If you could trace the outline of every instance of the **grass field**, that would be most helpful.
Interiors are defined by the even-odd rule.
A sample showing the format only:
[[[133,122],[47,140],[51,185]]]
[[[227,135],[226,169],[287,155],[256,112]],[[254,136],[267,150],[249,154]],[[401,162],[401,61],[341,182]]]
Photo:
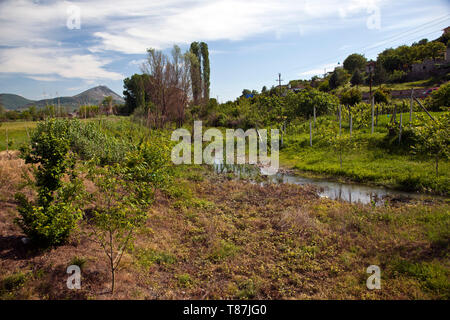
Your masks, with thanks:
[[[26,121],[22,121],[18,122],[0,122],[0,151],[6,150],[6,134],[8,134],[8,139],[10,143],[9,150],[17,150],[21,144],[26,143],[24,142],[28,141],[27,129],[30,134],[32,129],[36,127],[36,122]]]
[[[13,196],[22,182],[20,173],[26,168],[21,159],[5,157],[2,153],[0,171],[1,184],[0,213],[0,299],[450,299],[449,235],[450,223],[449,204],[444,202],[395,204],[379,207],[350,204],[319,198],[310,188],[293,185],[272,185],[264,186],[230,179],[225,175],[216,175],[205,166],[183,166],[178,168],[175,184],[168,190],[158,194],[145,227],[136,234],[135,249],[125,252],[123,265],[117,275],[117,289],[113,297],[107,291],[110,284],[107,262],[101,249],[86,237],[85,230],[78,230],[67,244],[47,250],[38,250],[22,245],[23,232],[12,222],[18,214]],[[69,291],[65,285],[67,280],[66,267],[73,264],[80,265],[82,272],[82,289]],[[366,283],[368,276],[366,270],[369,265],[378,265],[381,269],[381,290],[367,290]]]
[[[285,145],[280,154],[281,165],[305,172],[331,177],[358,182],[383,185],[409,191],[421,191],[448,194],[450,187],[450,162],[441,160],[440,167],[440,175],[436,178],[433,160],[411,154],[406,150],[401,148],[388,150],[380,145],[385,137],[387,131],[386,126],[390,118],[386,115],[379,115],[378,124],[373,135],[370,134],[370,127],[359,130],[353,128],[353,137],[357,143],[357,148],[343,155],[343,165],[340,169],[338,157],[331,149],[325,146],[318,146],[315,139],[312,149],[309,145],[309,132],[288,132],[284,139]],[[28,140],[27,129],[29,133],[36,126],[36,122],[4,122],[0,127],[0,151],[6,150],[6,130],[8,130],[10,144],[10,150],[18,149],[20,145]],[[409,113],[403,113],[403,124],[406,128],[409,124]],[[349,132],[349,127],[347,121],[342,123],[343,132]],[[440,113],[432,112],[433,116],[437,117]],[[99,119],[89,119],[84,121],[93,121]],[[117,118],[109,118],[110,122]],[[328,119],[336,119],[329,116]]]
[[[434,80],[432,79],[424,79],[426,80],[421,80],[410,82],[399,83],[387,84],[383,84],[382,86],[391,90],[403,90],[420,89],[433,87],[438,86]],[[358,86],[358,87],[361,91],[362,92],[369,92],[371,87],[363,85],[365,86]],[[372,89],[375,90],[380,86],[372,86]]]
[[[28,134],[31,134],[32,129],[36,128],[37,122],[29,121],[12,121],[10,122],[0,122],[0,151],[6,150],[6,133],[8,133],[8,139],[10,143],[9,150],[18,150],[21,144],[28,142]],[[80,121],[97,121],[102,118],[90,118],[88,119],[80,119]],[[111,121],[121,118],[114,116],[110,116],[107,121]]]
[[[387,132],[386,125],[389,118],[385,115],[381,115],[373,136],[370,132],[370,128],[354,130],[352,136],[357,146],[354,150],[344,152],[342,169],[340,165],[338,155],[327,146],[318,143],[317,139],[313,139],[313,147],[309,147],[309,132],[297,133],[288,132],[285,138],[285,146],[281,151],[281,164],[299,170],[353,181],[383,185],[409,191],[424,191],[448,194],[450,190],[450,161],[440,161],[439,177],[435,176],[435,164],[433,160],[417,155],[412,155],[409,149],[400,146],[396,148],[397,140],[394,136],[391,147],[386,149],[384,139]],[[403,113],[404,127],[409,125],[409,113]],[[348,123],[343,123],[343,132],[349,133]],[[314,134],[317,134],[320,129],[316,129]],[[438,116],[437,112],[431,115]]]

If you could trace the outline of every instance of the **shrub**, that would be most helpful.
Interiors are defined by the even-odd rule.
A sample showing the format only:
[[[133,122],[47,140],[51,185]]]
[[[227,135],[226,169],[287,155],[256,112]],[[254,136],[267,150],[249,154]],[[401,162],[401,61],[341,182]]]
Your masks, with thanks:
[[[99,163],[103,165],[115,163],[121,161],[130,147],[126,142],[102,131],[100,127],[101,124],[94,122],[83,123],[77,120],[70,121],[70,125],[68,129],[68,138],[71,150],[84,160],[89,160],[95,158],[99,159]]]
[[[436,176],[439,176],[438,168],[440,160],[447,160],[450,156],[450,134],[448,129],[450,126],[450,114],[448,112],[435,121],[422,119],[423,125],[415,128],[415,133],[418,137],[419,143],[413,146],[414,152],[420,154],[425,154],[435,159],[435,166]]]
[[[381,87],[376,90],[375,89],[374,96],[375,103],[385,103],[385,104],[389,103],[390,95],[389,91],[386,89]]]
[[[388,82],[393,83],[400,83],[405,81],[407,74],[407,73],[401,70],[394,70],[388,77]]]
[[[83,269],[87,261],[87,259],[83,257],[74,256],[69,263],[69,265],[75,265],[79,267],[81,268],[79,269]]]
[[[70,233],[76,226],[77,221],[81,218],[81,213],[77,206],[77,200],[81,197],[82,183],[77,179],[74,169],[74,157],[69,154],[70,142],[68,136],[69,121],[52,119],[45,122],[39,123],[31,139],[31,144],[23,148],[21,156],[29,163],[38,164],[37,170],[34,172],[38,194],[37,202],[29,202],[23,194],[16,194],[16,199],[19,203],[18,209],[20,216],[16,221],[26,234],[39,245],[47,246],[61,244],[67,239]],[[62,177],[69,171],[69,182],[62,182]]]
[[[27,236],[39,245],[44,246],[57,245],[61,244],[67,240],[70,234],[76,227],[78,221],[83,217],[80,209],[74,204],[74,200],[77,196],[75,190],[69,191],[72,187],[66,188],[64,187],[60,190],[58,190],[58,194],[53,200],[44,207],[35,205],[28,201],[23,194],[17,194],[16,199],[19,203],[18,211],[21,217],[15,221],[20,226]]]
[[[442,109],[446,107],[450,107],[450,82],[448,83],[443,85],[436,91],[432,92],[429,98],[427,98],[426,103],[429,110],[434,111],[439,111]]]
[[[0,298],[4,298],[7,295],[19,289],[24,285],[27,280],[27,274],[20,272],[7,276],[7,277],[0,281]]]
[[[26,163],[38,164],[38,169],[35,175],[36,183],[39,193],[39,200],[38,204],[44,207],[52,200],[52,192],[58,189],[61,184],[61,178],[69,167],[73,167],[74,163],[73,157],[67,157],[70,147],[70,142],[68,138],[69,121],[65,120],[58,120],[52,119],[47,121],[39,123],[36,130],[32,135],[30,145],[21,148],[21,157],[25,159]]]
[[[342,104],[352,106],[362,101],[362,95],[361,91],[356,88],[352,88],[343,92],[340,99]]]
[[[314,111],[315,106],[317,116],[327,114],[336,109],[339,102],[337,98],[333,95],[326,93],[313,89],[309,90],[304,90],[296,94],[290,93],[285,97],[286,112],[290,120],[291,119],[301,117],[305,117],[312,116]]]
[[[327,79],[320,82],[320,83],[318,87],[319,90],[323,92],[327,92],[330,91],[329,81]]]

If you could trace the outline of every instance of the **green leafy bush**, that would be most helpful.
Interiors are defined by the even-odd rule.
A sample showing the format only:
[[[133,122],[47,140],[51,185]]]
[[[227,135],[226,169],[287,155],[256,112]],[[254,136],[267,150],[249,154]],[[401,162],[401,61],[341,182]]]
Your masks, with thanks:
[[[130,147],[130,144],[123,140],[101,130],[101,123],[91,122],[83,123],[77,120],[72,120],[68,129],[68,138],[70,142],[70,146],[71,150],[84,160],[89,160],[95,158],[99,159],[99,163],[103,165],[115,163],[121,161]]]
[[[441,86],[438,90],[431,93],[430,97],[426,99],[426,104],[429,110],[434,111],[439,111],[442,109],[449,108],[450,106],[450,82]]]
[[[375,103],[385,103],[385,104],[389,103],[390,97],[390,91],[382,87],[381,87],[374,91],[374,97]]]
[[[347,90],[342,93],[340,100],[342,104],[347,105],[353,106],[354,105],[361,102],[362,100],[362,95],[361,91],[356,88],[352,88],[352,89]]]
[[[435,166],[436,176],[439,176],[439,160],[447,160],[450,156],[450,134],[449,130],[450,124],[450,113],[445,113],[444,115],[434,121],[430,119],[422,118],[421,121],[423,125],[415,127],[415,133],[417,136],[419,142],[415,145],[413,147],[414,152],[418,154],[424,154],[434,158],[435,160]]]
[[[34,204],[26,199],[24,195],[20,193],[16,195],[16,199],[19,203],[18,211],[21,217],[16,221],[28,237],[39,245],[44,246],[57,245],[61,244],[67,240],[70,234],[76,227],[78,222],[82,217],[82,212],[75,203],[79,197],[79,193],[81,189],[81,185],[76,182],[78,186],[71,183],[66,184],[57,191],[51,202],[47,203],[45,207]]]
[[[36,164],[38,168],[34,172],[38,197],[36,202],[28,201],[23,194],[16,194],[16,198],[19,203],[18,210],[21,216],[15,221],[30,238],[40,245],[48,246],[60,244],[66,240],[71,232],[76,226],[77,221],[81,218],[81,213],[77,207],[77,200],[80,196],[82,188],[81,182],[77,178],[74,170],[75,158],[70,154],[69,121],[52,119],[47,121],[39,123],[36,130],[32,135],[30,145],[22,148],[21,156],[29,163]],[[68,173],[69,181],[63,183],[61,178]]]

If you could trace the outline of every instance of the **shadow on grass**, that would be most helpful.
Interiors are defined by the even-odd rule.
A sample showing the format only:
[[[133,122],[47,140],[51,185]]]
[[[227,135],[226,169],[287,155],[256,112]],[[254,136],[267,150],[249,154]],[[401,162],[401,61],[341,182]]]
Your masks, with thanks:
[[[38,256],[42,254],[44,250],[35,246],[31,244],[24,244],[21,239],[25,237],[21,235],[15,235],[13,236],[0,236],[0,259],[7,260],[24,260]]]

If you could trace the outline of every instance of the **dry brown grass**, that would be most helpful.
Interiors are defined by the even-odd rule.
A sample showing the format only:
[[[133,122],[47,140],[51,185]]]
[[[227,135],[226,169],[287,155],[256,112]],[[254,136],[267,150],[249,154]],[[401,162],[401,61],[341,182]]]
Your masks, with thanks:
[[[21,272],[26,273],[24,285],[0,296],[2,298],[53,299],[224,299],[232,298],[245,299],[376,299],[441,298],[446,296],[445,286],[439,290],[427,288],[419,278],[399,272],[394,261],[401,259],[415,263],[434,263],[448,273],[448,247],[438,245],[436,241],[446,239],[446,233],[440,236],[439,229],[448,227],[448,205],[443,202],[425,206],[419,203],[387,208],[353,205],[318,198],[314,190],[294,185],[277,185],[263,186],[220,178],[201,170],[197,173],[206,177],[203,181],[190,181],[180,178],[175,185],[182,195],[158,193],[145,228],[137,233],[135,249],[126,254],[121,270],[117,274],[117,290],[113,297],[105,292],[110,288],[109,272],[105,257],[99,247],[79,230],[66,245],[41,251],[21,242],[22,232],[12,221],[17,214],[12,196],[20,181],[19,168],[24,165],[20,159],[3,160],[5,176],[3,188],[8,191],[0,202],[0,280]],[[67,277],[66,268],[74,257],[82,257],[87,260],[82,272],[82,290],[70,291],[65,286]],[[382,291],[370,291],[365,287],[366,269],[369,264],[378,264],[382,269]],[[431,230],[439,235],[438,240],[429,236]],[[429,217],[438,224],[423,222]],[[438,219],[444,211],[442,220]]]

